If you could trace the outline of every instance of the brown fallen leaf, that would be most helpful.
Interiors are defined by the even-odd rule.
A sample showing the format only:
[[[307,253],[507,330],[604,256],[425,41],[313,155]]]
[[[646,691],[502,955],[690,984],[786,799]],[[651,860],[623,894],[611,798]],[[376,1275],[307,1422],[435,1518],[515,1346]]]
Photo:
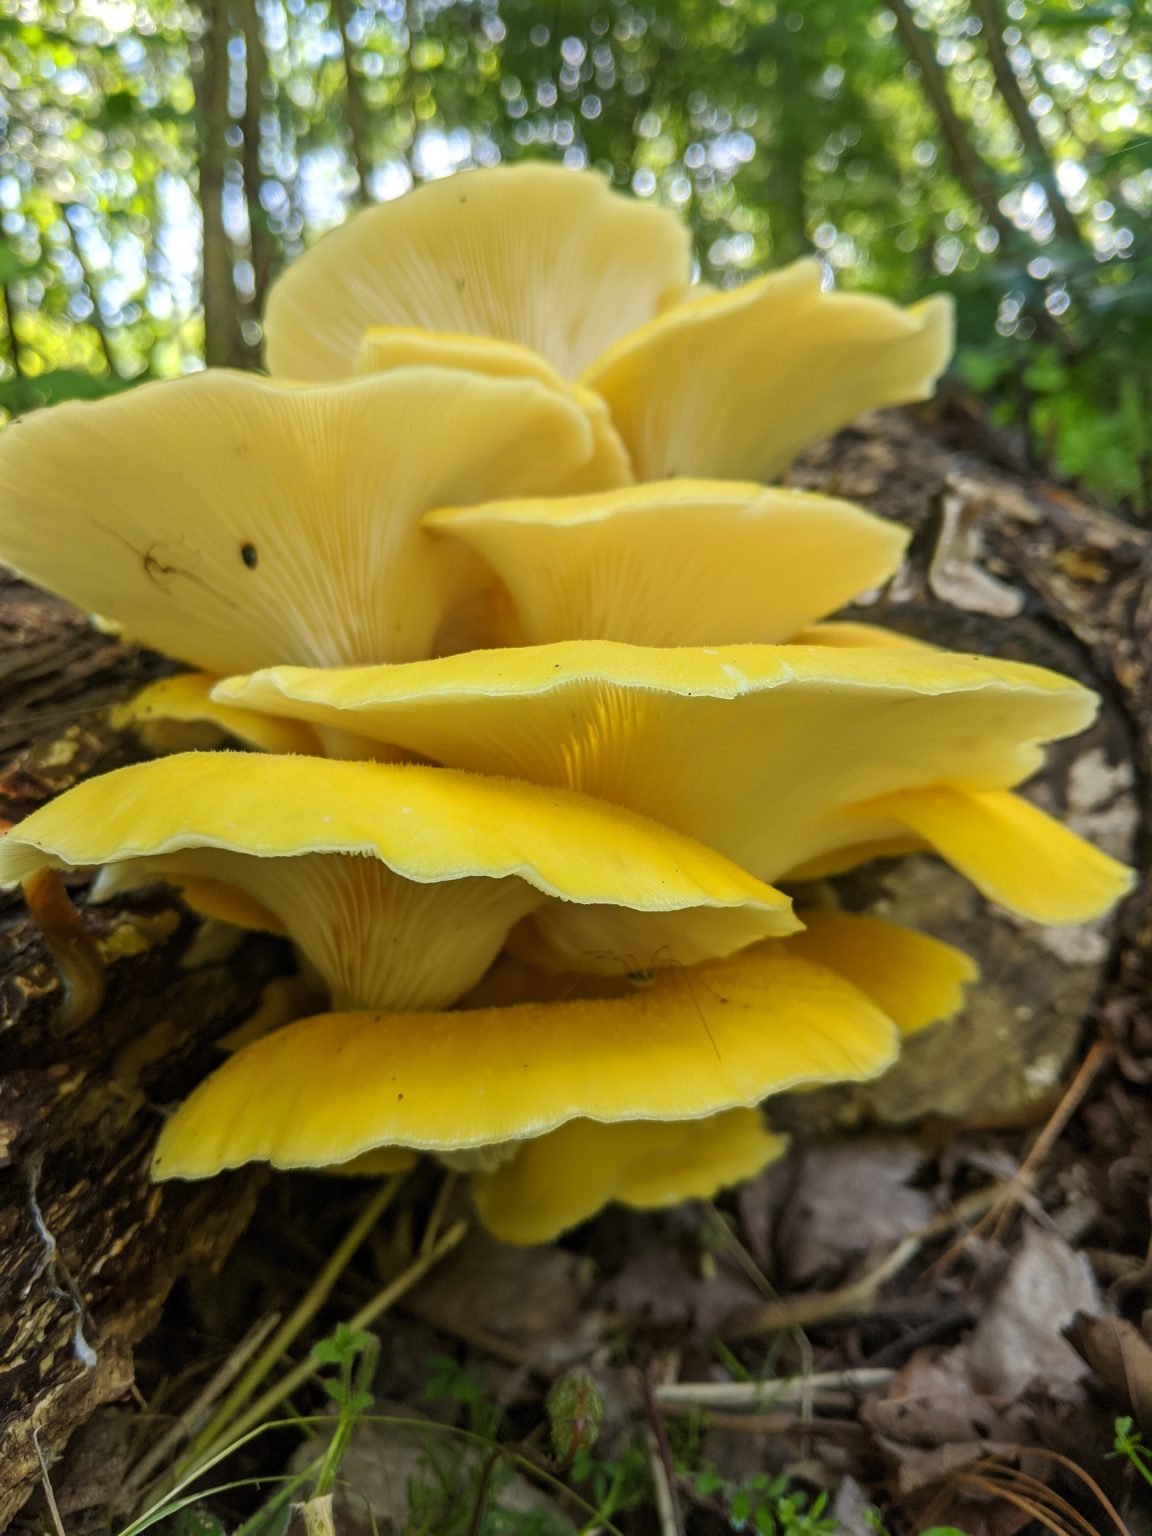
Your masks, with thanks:
[[[794,1189],[780,1220],[777,1241],[783,1288],[790,1290],[828,1282],[842,1276],[848,1267],[875,1250],[891,1248],[903,1237],[925,1226],[937,1212],[937,1204],[929,1193],[908,1186],[925,1165],[924,1153],[908,1138],[867,1138],[805,1149],[801,1155]]]
[[[1134,1325],[1122,1318],[1093,1316],[1080,1311],[1065,1330],[1065,1336],[1080,1355],[1095,1372],[1120,1407],[1130,1411],[1145,1432],[1152,1431],[1152,1345]]]

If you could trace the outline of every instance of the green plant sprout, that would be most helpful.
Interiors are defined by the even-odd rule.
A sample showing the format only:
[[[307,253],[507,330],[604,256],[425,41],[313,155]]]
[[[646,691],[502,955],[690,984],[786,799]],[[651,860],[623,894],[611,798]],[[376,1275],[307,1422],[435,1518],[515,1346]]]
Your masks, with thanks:
[[[1152,1448],[1147,1445],[1141,1432],[1135,1428],[1132,1417],[1120,1417],[1115,1420],[1113,1450],[1107,1454],[1109,1459],[1124,1458],[1148,1484],[1152,1487]]]

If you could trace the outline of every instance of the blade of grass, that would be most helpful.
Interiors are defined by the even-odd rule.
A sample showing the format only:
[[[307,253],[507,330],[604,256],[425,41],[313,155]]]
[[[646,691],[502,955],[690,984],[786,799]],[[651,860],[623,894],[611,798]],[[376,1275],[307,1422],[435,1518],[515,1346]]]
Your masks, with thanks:
[[[237,1433],[236,1417],[281,1357],[312,1320],[328,1298],[348,1263],[394,1198],[405,1176],[398,1173],[389,1178],[365,1206],[303,1297],[245,1369],[242,1375],[195,1437],[187,1452],[180,1458],[155,1492],[163,1495],[227,1437]],[[245,1426],[258,1421],[261,1413],[254,1421],[249,1414],[238,1421]]]

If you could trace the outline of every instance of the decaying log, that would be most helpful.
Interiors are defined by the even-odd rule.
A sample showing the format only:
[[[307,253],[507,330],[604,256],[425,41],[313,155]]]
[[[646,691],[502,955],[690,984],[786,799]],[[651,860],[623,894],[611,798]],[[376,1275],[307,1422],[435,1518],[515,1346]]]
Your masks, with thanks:
[[[184,964],[197,927],[171,895],[161,890],[81,911],[108,965],[107,996],[89,1024],[67,1030],[55,964],[19,899],[0,906],[0,1529],[40,1481],[37,1441],[49,1463],[96,1407],[131,1390],[133,1348],[154,1324],[172,1283],[193,1265],[218,1262],[247,1220],[258,1180],[242,1175],[205,1186],[152,1188],[146,1175],[149,1152],[164,1106],[177,1101],[217,1059],[211,1043],[253,1008],[263,983],[287,963],[283,948],[272,940],[248,939],[225,958]],[[1152,550],[1147,536],[1068,497],[1000,469],[907,418],[887,416],[866,420],[804,460],[794,482],[844,496],[905,522],[915,531],[907,569],[877,603],[858,615],[956,647],[1055,665],[1101,689],[1106,705],[1093,732],[1056,750],[1036,795],[1117,855],[1147,857],[1145,787],[1152,760]],[[1118,920],[1052,935],[987,910],[969,888],[932,860],[912,859],[865,873],[843,895],[965,945],[982,962],[986,980],[962,1022],[912,1042],[908,1065],[863,1096],[807,1095],[803,1114],[844,1119],[1007,1114],[1055,1087],[1086,1023],[1123,1031],[1146,1003],[1152,964],[1152,906],[1144,884]],[[140,686],[156,663],[93,628],[68,607],[13,583],[0,590],[0,814],[13,821],[78,778],[128,761],[135,748],[110,728],[101,707]]]
[[[97,1406],[128,1394],[133,1382],[133,1347],[154,1326],[170,1286],[191,1267],[220,1259],[248,1220],[257,1180],[233,1176],[220,1186],[152,1187],[146,1172],[163,1105],[178,1101],[214,1062],[211,1041],[251,1011],[261,987],[285,957],[273,941],[248,940],[224,963],[181,969],[197,926],[167,891],[82,911],[107,965],[107,991],[97,1017],[77,1028],[63,1011],[57,968],[19,898],[8,896],[0,909],[0,1529],[41,1481],[38,1446],[49,1464]],[[127,762],[132,745],[109,727],[102,706],[139,688],[149,673],[148,659],[94,630],[70,607],[9,581],[0,590],[1,743],[0,816],[13,821],[83,776]]]

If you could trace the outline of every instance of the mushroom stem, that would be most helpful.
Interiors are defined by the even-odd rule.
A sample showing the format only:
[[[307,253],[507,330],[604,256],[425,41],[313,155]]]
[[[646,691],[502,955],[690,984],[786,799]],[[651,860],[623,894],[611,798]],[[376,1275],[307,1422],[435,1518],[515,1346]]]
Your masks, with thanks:
[[[40,930],[46,946],[56,965],[63,998],[52,1027],[57,1037],[72,1035],[94,1018],[104,998],[107,976],[106,966],[98,945],[83,923],[67,892],[59,871],[43,867],[23,882],[23,894],[27,908]]]

